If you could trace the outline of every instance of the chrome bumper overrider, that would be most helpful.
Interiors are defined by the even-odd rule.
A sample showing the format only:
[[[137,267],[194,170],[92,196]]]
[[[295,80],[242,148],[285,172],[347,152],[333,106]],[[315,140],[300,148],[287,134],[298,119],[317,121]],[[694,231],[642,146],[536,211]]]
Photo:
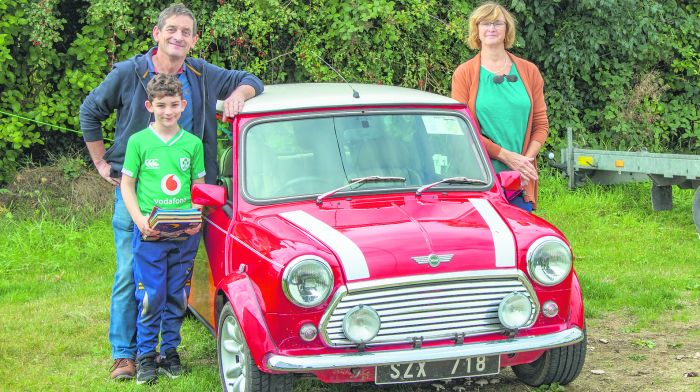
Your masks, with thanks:
[[[267,368],[271,370],[291,372],[307,372],[311,371],[358,367],[370,367],[389,364],[422,361],[446,360],[467,357],[506,354],[554,348],[579,343],[583,338],[583,332],[577,326],[563,331],[551,334],[516,338],[494,341],[447,346],[391,351],[384,351],[342,354],[334,354],[310,356],[287,356],[272,354],[267,357],[266,364]]]

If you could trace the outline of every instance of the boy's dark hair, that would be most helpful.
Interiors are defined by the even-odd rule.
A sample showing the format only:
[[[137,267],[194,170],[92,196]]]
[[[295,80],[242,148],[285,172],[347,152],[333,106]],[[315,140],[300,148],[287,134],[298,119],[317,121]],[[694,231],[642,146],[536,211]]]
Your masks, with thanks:
[[[156,75],[147,83],[147,88],[148,100],[152,102],[155,98],[159,99],[168,96],[176,96],[182,98],[183,94],[182,83],[180,82],[175,74],[167,74],[161,73]]]
[[[158,28],[161,30],[165,27],[165,21],[169,18],[173,16],[179,16],[183,15],[188,17],[192,19],[193,23],[193,28],[192,35],[197,35],[197,22],[195,17],[191,10],[188,9],[184,4],[180,3],[171,4],[171,5],[162,11],[159,15],[157,23]]]

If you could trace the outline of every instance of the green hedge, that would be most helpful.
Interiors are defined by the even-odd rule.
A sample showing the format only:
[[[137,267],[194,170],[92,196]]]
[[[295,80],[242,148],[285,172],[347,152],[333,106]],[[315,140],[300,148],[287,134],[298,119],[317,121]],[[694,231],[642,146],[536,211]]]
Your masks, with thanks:
[[[519,22],[518,38],[513,52],[535,62],[543,72],[552,133],[549,146],[561,145],[565,127],[572,126],[580,143],[593,147],[658,151],[695,152],[700,146],[700,5],[699,1],[577,0],[508,1],[504,4],[513,11]],[[350,81],[401,85],[449,95],[451,73],[457,65],[474,55],[464,42],[468,25],[468,13],[479,2],[450,0],[337,0],[315,1],[287,0],[212,0],[186,2],[198,17],[201,35],[193,54],[225,67],[249,70],[268,83],[340,80],[322,61],[327,61]],[[158,12],[168,2],[145,0],[18,0],[0,3],[0,123],[0,182],[6,180],[22,156],[48,149],[58,151],[82,143],[80,136],[64,129],[33,122],[11,115],[17,115],[73,130],[79,129],[78,108],[85,95],[100,82],[113,63],[146,50],[152,43],[150,33]],[[111,132],[113,121],[106,126]]]

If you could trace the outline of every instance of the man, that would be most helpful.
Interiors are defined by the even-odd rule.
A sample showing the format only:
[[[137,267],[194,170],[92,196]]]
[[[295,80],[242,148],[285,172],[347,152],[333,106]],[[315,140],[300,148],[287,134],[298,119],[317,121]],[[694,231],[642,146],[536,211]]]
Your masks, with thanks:
[[[119,187],[119,180],[128,139],[132,134],[149,126],[152,119],[144,104],[147,99],[146,84],[157,73],[176,74],[183,85],[184,97],[188,104],[178,124],[203,140],[206,177],[206,183],[214,183],[217,175],[216,104],[218,99],[224,99],[223,119],[237,115],[242,109],[246,100],[262,93],[263,83],[256,77],[243,71],[225,70],[200,59],[186,57],[198,39],[196,21],[191,11],[181,4],[173,4],[161,12],[152,33],[157,45],[146,53],[116,64],[102,83],[87,96],[80,108],[80,123],[88,150],[98,172],[105,180],[116,187],[114,211],[112,222],[115,240],[117,265],[111,299],[109,336],[114,361],[110,375],[112,379],[132,379],[135,375],[137,302],[134,295],[132,241],[132,231],[133,223],[124,204]],[[105,152],[101,122],[107,119],[115,109],[118,113],[113,145]]]

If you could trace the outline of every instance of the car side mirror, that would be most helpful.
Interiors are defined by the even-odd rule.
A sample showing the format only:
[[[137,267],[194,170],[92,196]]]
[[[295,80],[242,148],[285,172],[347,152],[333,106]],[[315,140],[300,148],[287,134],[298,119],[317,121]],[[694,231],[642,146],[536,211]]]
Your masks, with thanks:
[[[191,196],[193,204],[197,204],[205,206],[216,207],[220,207],[224,205],[226,201],[226,189],[222,186],[207,184],[194,184],[192,188]]]
[[[517,196],[522,192],[521,173],[517,171],[503,171],[497,174],[497,178],[499,182],[504,190],[506,198],[509,200],[511,200]]]

